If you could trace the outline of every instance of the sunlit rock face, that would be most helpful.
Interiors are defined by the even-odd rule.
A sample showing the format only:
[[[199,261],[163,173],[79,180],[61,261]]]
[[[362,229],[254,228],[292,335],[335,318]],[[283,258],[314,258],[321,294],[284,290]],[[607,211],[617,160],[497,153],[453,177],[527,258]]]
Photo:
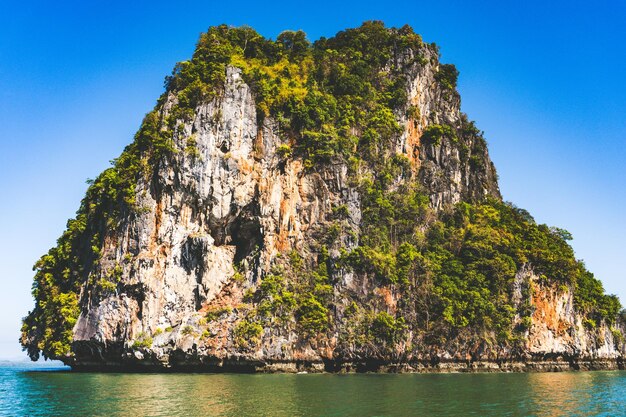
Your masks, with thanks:
[[[197,105],[190,120],[177,120],[172,153],[159,161],[152,175],[136,183],[136,211],[122,215],[116,227],[105,228],[98,266],[79,289],[80,313],[72,331],[72,351],[60,359],[77,368],[140,368],[285,371],[324,371],[384,370],[405,371],[452,370],[552,370],[580,368],[614,368],[620,366],[625,350],[617,329],[603,322],[591,332],[584,324],[585,317],[575,310],[571,286],[556,286],[540,280],[529,264],[518,270],[513,285],[513,305],[528,304],[532,313],[519,343],[494,344],[490,336],[462,328],[439,339],[427,339],[415,328],[399,337],[391,334],[389,344],[364,343],[359,338],[368,331],[356,328],[357,315],[366,316],[368,311],[396,314],[400,304],[416,311],[429,295],[382,283],[374,274],[346,266],[347,255],[359,245],[363,214],[362,180],[376,175],[368,165],[355,168],[345,159],[337,158],[310,168],[301,157],[282,152],[294,139],[281,130],[281,122],[272,116],[260,118],[254,88],[246,83],[241,69],[227,65],[224,85],[218,95]],[[495,169],[484,146],[479,145],[460,109],[459,94],[436,81],[439,65],[436,51],[424,44],[419,61],[409,54],[397,57],[407,74],[406,103],[393,111],[401,129],[388,146],[408,161],[409,171],[392,180],[392,189],[406,183],[416,184],[427,197],[432,219],[460,202],[477,203],[488,198],[501,200]],[[316,316],[309,314],[307,300],[293,301],[303,294],[299,282],[304,275],[314,282],[316,273],[328,277],[322,289],[328,302],[321,320],[329,323],[324,331],[310,333],[302,329]],[[169,93],[156,108],[164,121],[179,101],[176,94]],[[425,133],[436,126],[453,126],[456,133],[427,141]],[[98,283],[116,278],[114,286],[104,291]],[[420,226],[416,219],[416,233],[425,231],[430,223]],[[511,325],[519,326],[523,318],[517,313]],[[284,280],[269,288],[277,275]],[[317,272],[323,262],[325,271]]]

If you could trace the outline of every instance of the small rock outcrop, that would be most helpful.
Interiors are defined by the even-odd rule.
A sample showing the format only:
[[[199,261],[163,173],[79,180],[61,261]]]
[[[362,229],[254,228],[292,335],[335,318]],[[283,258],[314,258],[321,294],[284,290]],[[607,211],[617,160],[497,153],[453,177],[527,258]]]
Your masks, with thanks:
[[[24,320],[22,344],[34,360],[41,355],[63,361],[76,369],[143,369],[271,371],[400,371],[612,369],[624,366],[624,326],[617,297],[604,295],[601,284],[573,256],[567,231],[536,224],[527,212],[502,201],[493,164],[481,133],[460,109],[455,67],[439,63],[437,46],[425,44],[410,28],[390,29],[378,22],[371,22],[310,44],[302,32],[285,32],[272,42],[248,28],[215,27],[201,37],[192,60],[178,63],[154,111],[148,114],[132,145],[92,185],[59,244],[37,262],[34,290],[36,306]]]

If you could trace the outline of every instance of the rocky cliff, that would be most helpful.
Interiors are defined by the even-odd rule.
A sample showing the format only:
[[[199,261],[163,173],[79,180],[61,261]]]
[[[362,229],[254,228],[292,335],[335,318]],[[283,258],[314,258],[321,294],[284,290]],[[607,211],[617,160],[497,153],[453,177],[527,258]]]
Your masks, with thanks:
[[[536,224],[527,212],[501,201],[496,174],[481,132],[461,113],[454,66],[439,64],[437,46],[425,44],[410,28],[390,29],[375,21],[310,44],[301,32],[285,32],[275,41],[265,39],[249,28],[217,27],[202,35],[193,58],[177,65],[154,111],[148,114],[134,141],[106,172],[93,181],[77,214],[55,247],[38,262],[33,293],[37,304],[24,321],[22,344],[34,360],[42,353],[79,369],[317,370],[539,370],[622,367],[625,331],[616,297],[604,295],[601,284],[573,256],[567,231]]]

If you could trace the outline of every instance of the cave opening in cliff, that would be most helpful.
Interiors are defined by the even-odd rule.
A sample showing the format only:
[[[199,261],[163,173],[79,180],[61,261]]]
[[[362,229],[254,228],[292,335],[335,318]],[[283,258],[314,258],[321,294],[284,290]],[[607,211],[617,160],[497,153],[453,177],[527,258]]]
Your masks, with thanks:
[[[251,257],[256,259],[262,248],[263,242],[263,238],[260,224],[257,219],[239,219],[234,222],[232,232],[232,239],[231,243],[236,247],[235,256],[234,260],[237,265],[247,259],[249,263]]]

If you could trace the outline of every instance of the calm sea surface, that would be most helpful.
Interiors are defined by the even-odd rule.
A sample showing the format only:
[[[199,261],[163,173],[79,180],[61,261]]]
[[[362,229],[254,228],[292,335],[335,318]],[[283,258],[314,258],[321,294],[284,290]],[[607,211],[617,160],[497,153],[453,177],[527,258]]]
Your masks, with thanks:
[[[421,416],[560,416],[585,415],[626,416],[626,371],[518,374],[459,374],[391,375],[384,374],[340,375],[313,374],[307,375],[165,374],[133,374],[73,373],[57,368],[35,368],[26,364],[0,363],[0,415],[31,416],[91,415],[112,416],[245,416],[249,415],[288,416],[299,415],[350,416],[416,415]]]

